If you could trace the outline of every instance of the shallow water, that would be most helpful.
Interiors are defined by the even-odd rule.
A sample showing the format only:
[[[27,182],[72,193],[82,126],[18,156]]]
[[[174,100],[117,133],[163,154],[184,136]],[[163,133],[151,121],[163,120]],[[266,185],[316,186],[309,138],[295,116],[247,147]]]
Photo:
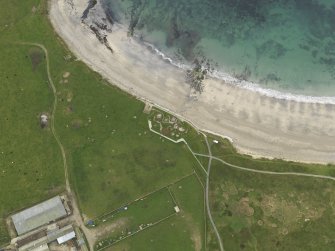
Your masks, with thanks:
[[[217,70],[228,73],[237,78],[256,83],[263,87],[287,92],[314,95],[335,96],[335,0],[329,0],[104,0],[108,5],[109,11],[115,20],[134,27],[134,32],[164,52],[176,61],[191,62],[196,58],[205,57],[210,60]]]

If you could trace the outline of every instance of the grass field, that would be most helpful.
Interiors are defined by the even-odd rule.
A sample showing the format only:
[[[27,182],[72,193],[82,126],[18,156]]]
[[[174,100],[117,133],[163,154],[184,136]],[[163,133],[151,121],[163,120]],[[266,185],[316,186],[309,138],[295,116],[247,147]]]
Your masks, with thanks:
[[[94,225],[97,226],[116,221],[121,218],[128,218],[127,214],[128,215],[132,215],[132,225],[135,225],[137,227],[143,223],[148,222],[148,218],[142,217],[146,211],[150,211],[150,218],[156,218],[156,221],[174,212],[173,208],[176,206],[170,194],[168,187],[165,187],[145,196],[137,199],[132,202],[121,207],[113,211],[98,217],[99,218],[94,219]],[[155,215],[163,212],[163,217],[155,217]],[[127,210],[130,209],[130,211]]]
[[[151,251],[162,250],[166,251],[173,250],[198,251],[205,250],[205,219],[203,189],[195,175],[192,175],[171,186],[170,188],[181,210],[178,214],[152,227],[116,244],[109,249],[114,251],[134,250],[146,250]]]
[[[13,0],[7,9],[14,11],[8,21],[10,25],[4,30],[5,36],[3,40],[8,43],[12,41],[42,42],[50,52],[50,59],[51,73],[57,88],[59,105],[56,114],[56,129],[66,150],[73,187],[77,191],[80,207],[89,218],[94,217],[118,207],[134,199],[172,182],[182,176],[191,173],[196,163],[192,156],[183,145],[177,146],[148,133],[147,115],[143,113],[144,104],[115,88],[106,85],[107,83],[97,74],[93,73],[81,62],[74,61],[74,56],[70,59],[64,59],[71,53],[63,49],[60,41],[53,39],[53,35],[48,36],[44,34],[53,34],[52,29],[46,18],[45,1],[30,0],[23,3]],[[51,93],[49,93],[49,105],[52,105]],[[60,153],[56,150],[52,152],[58,157]],[[38,7],[34,14],[32,11],[33,6]],[[16,18],[16,13],[21,15],[20,19]],[[11,24],[11,18],[18,21]],[[14,49],[19,45],[12,44]],[[45,84],[45,72],[41,71],[44,77]],[[24,57],[19,52],[17,56]],[[20,78],[21,84],[25,78]],[[30,99],[36,99],[37,94]],[[64,77],[68,71],[69,76]]]
[[[71,71],[68,85],[60,92],[60,100],[66,100],[60,104],[58,112],[58,130],[68,151],[69,163],[71,167],[71,178],[75,188],[78,193],[80,205],[89,218],[96,217],[106,212],[119,207],[141,196],[164,186],[192,172],[197,163],[193,156],[183,144],[176,145],[158,137],[149,131],[147,120],[147,115],[143,113],[144,104],[128,96],[115,88],[104,85],[103,81],[99,81],[98,77],[85,74],[85,69],[80,66]],[[66,101],[69,94],[73,97],[71,101]],[[84,72],[80,74],[76,75],[76,72]]]
[[[233,250],[332,250],[334,246],[335,222],[335,183],[331,181],[303,177],[277,176],[252,173],[236,170],[217,161],[213,161],[211,177],[211,205],[213,213],[226,249]]]
[[[51,73],[57,89],[58,106],[55,116],[56,129],[65,148],[70,169],[71,183],[77,194],[80,206],[84,214],[91,218],[116,208],[158,188],[162,187],[192,172],[197,163],[184,145],[175,145],[148,132],[147,117],[143,112],[144,104],[115,88],[110,86],[97,74],[92,72],[82,63],[77,61],[63,46],[61,41],[54,38],[52,29],[47,19],[46,1],[33,0],[21,1],[1,1],[6,7],[1,10],[1,36],[2,60],[1,70],[9,75],[1,74],[5,81],[1,86],[2,103],[1,107],[2,127],[10,137],[1,138],[2,148],[7,148],[3,155],[1,179],[1,191],[7,191],[1,194],[1,211],[2,215],[29,205],[64,188],[63,171],[60,153],[48,127],[41,131],[38,118],[40,112],[51,113],[52,93],[48,88],[43,55],[35,48],[20,45],[15,42],[33,42],[42,43],[49,50]],[[7,242],[8,238],[6,233],[1,233],[1,239]],[[12,160],[17,167],[15,170],[11,165]],[[26,89],[22,94],[20,88]],[[19,178],[20,186],[16,185]]]
[[[186,179],[173,185],[171,188],[172,191],[175,196],[176,200],[182,211],[180,216],[184,221],[186,226],[188,226],[191,233],[191,239],[193,243],[194,250],[205,250],[206,244],[206,217],[204,199],[204,189],[200,183],[196,175],[194,175]]]
[[[52,105],[53,97],[49,89],[45,72],[45,65],[43,54],[35,49],[28,46],[17,46],[0,41],[0,53],[1,57],[0,64],[0,126],[1,130],[0,147],[0,218],[7,216],[11,212],[16,211],[22,208],[52,196],[64,190],[64,174],[60,152],[49,128],[40,128],[40,113],[50,114]],[[9,241],[4,225],[4,221],[0,220],[0,245]]]
[[[64,190],[64,173],[61,154],[49,128],[40,128],[40,118],[41,112],[50,115],[54,96],[48,86],[44,54],[38,48],[16,44],[21,41],[46,42],[55,45],[55,39],[51,36],[46,36],[45,34],[52,34],[46,18],[42,15],[45,11],[43,2],[34,0],[20,1],[11,1],[1,0],[0,19],[0,117],[0,126],[1,130],[0,145],[0,247],[9,241],[3,218],[10,213],[46,199]],[[38,7],[36,13],[31,12],[34,5]]]
[[[64,190],[64,174],[61,155],[49,127],[41,128],[39,121],[41,113],[50,114],[53,98],[47,82],[44,55],[35,47],[21,45],[16,42],[35,42],[43,44],[49,50],[51,73],[57,89],[58,106],[55,116],[56,130],[65,148],[69,166],[71,186],[76,192],[81,210],[88,220],[116,209],[150,192],[166,186],[195,171],[204,184],[205,177],[197,162],[184,144],[174,144],[149,131],[147,120],[153,116],[143,113],[144,104],[114,87],[109,86],[107,82],[74,57],[55,35],[47,19],[46,0],[0,0],[1,5],[6,7],[0,9],[0,124],[1,132],[0,147],[0,247],[9,241],[3,218],[12,212],[36,203]],[[226,250],[302,250],[334,250],[334,224],[335,204],[334,183],[330,181],[299,177],[282,177],[242,172],[213,160],[210,191],[212,207]],[[217,243],[204,212],[204,191],[196,176],[193,175],[168,187],[181,209],[180,213],[113,246],[113,250],[206,250],[217,250]],[[304,172],[335,176],[334,166],[303,164],[278,160],[253,159],[249,156],[238,154],[228,141],[220,140],[221,143],[212,145],[213,154],[231,163],[255,169]],[[151,208],[156,209],[146,211],[139,205],[129,218],[132,225],[162,217],[170,210],[170,204],[166,205],[166,193],[152,200]],[[207,153],[207,148],[201,135],[184,122],[180,124],[187,132],[183,136],[195,152]],[[208,159],[201,157],[200,162],[207,166]],[[178,131],[168,129],[162,132],[169,134]],[[158,204],[162,204],[167,207],[161,210]]]
[[[98,219],[98,223],[103,224],[107,223],[115,226],[112,233],[109,234],[107,238],[100,241],[96,244],[96,250],[101,250],[110,245],[120,240],[138,232],[143,231],[148,228],[166,218],[172,216],[176,213],[173,207],[177,206],[174,202],[174,200],[170,194],[168,188],[163,188],[130,204],[123,206],[117,210]],[[96,219],[94,223],[97,223]]]

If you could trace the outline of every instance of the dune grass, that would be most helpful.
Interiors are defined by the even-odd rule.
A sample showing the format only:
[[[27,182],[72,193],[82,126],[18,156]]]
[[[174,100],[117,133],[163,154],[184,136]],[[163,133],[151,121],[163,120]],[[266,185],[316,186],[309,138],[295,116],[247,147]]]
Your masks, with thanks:
[[[210,197],[212,212],[226,249],[231,250],[317,250],[331,250],[334,244],[335,214],[335,185],[334,181],[303,177],[281,176],[267,175],[247,172],[234,169],[217,161],[213,161],[211,177],[211,188]]]
[[[238,153],[232,144],[226,139],[222,139],[216,136],[210,135],[209,139],[212,149],[212,155],[222,159],[231,164],[254,169],[273,171],[282,172],[297,172],[314,174],[330,176],[335,176],[335,166],[331,164],[325,165],[309,163],[302,163],[291,161],[287,161],[279,159],[272,159],[272,160],[264,158],[253,158],[252,156]],[[216,144],[212,142],[215,139],[220,142]]]

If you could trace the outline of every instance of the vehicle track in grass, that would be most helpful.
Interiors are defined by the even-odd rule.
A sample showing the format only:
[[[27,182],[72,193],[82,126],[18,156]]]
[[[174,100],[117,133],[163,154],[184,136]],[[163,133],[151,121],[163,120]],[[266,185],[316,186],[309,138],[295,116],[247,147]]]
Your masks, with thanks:
[[[48,50],[46,48],[43,44],[26,42],[21,42],[18,44],[23,45],[34,46],[40,48],[44,52],[46,61],[46,68],[49,86],[50,86],[53,94],[54,98],[51,115],[50,116],[50,121],[51,121],[50,125],[51,131],[58,145],[62,155],[64,172],[66,191],[72,204],[73,210],[73,218],[84,233],[89,245],[90,250],[93,250],[94,243],[98,240],[95,236],[95,233],[89,231],[86,227],[83,220],[77,203],[75,194],[72,192],[69,180],[68,168],[66,154],[65,150],[58,135],[57,135],[55,127],[55,113],[57,109],[57,90],[52,79],[50,71],[50,62]]]

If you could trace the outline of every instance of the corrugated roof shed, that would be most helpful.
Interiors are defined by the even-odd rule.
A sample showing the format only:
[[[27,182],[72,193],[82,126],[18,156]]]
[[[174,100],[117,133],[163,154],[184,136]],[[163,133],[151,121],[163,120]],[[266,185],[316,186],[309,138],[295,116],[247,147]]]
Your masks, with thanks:
[[[58,244],[62,244],[74,238],[75,238],[76,235],[74,231],[71,232],[65,235],[58,238],[57,239]]]
[[[50,243],[61,237],[62,237],[74,231],[72,225],[68,225],[60,229],[55,229],[51,232],[48,232],[47,235],[40,238],[32,241],[18,248],[20,249],[17,250],[22,251],[31,251],[36,248],[48,243]]]
[[[71,226],[73,225],[69,225],[65,226],[65,227],[52,232],[49,232],[47,235],[48,243],[49,243],[59,238],[60,237],[65,235],[69,233],[74,231],[73,227]]]
[[[59,196],[53,198],[43,202],[25,210],[18,213],[12,216],[12,219],[15,227],[18,234],[19,235],[26,233],[50,222],[58,219],[67,215],[66,211],[61,200]]]

